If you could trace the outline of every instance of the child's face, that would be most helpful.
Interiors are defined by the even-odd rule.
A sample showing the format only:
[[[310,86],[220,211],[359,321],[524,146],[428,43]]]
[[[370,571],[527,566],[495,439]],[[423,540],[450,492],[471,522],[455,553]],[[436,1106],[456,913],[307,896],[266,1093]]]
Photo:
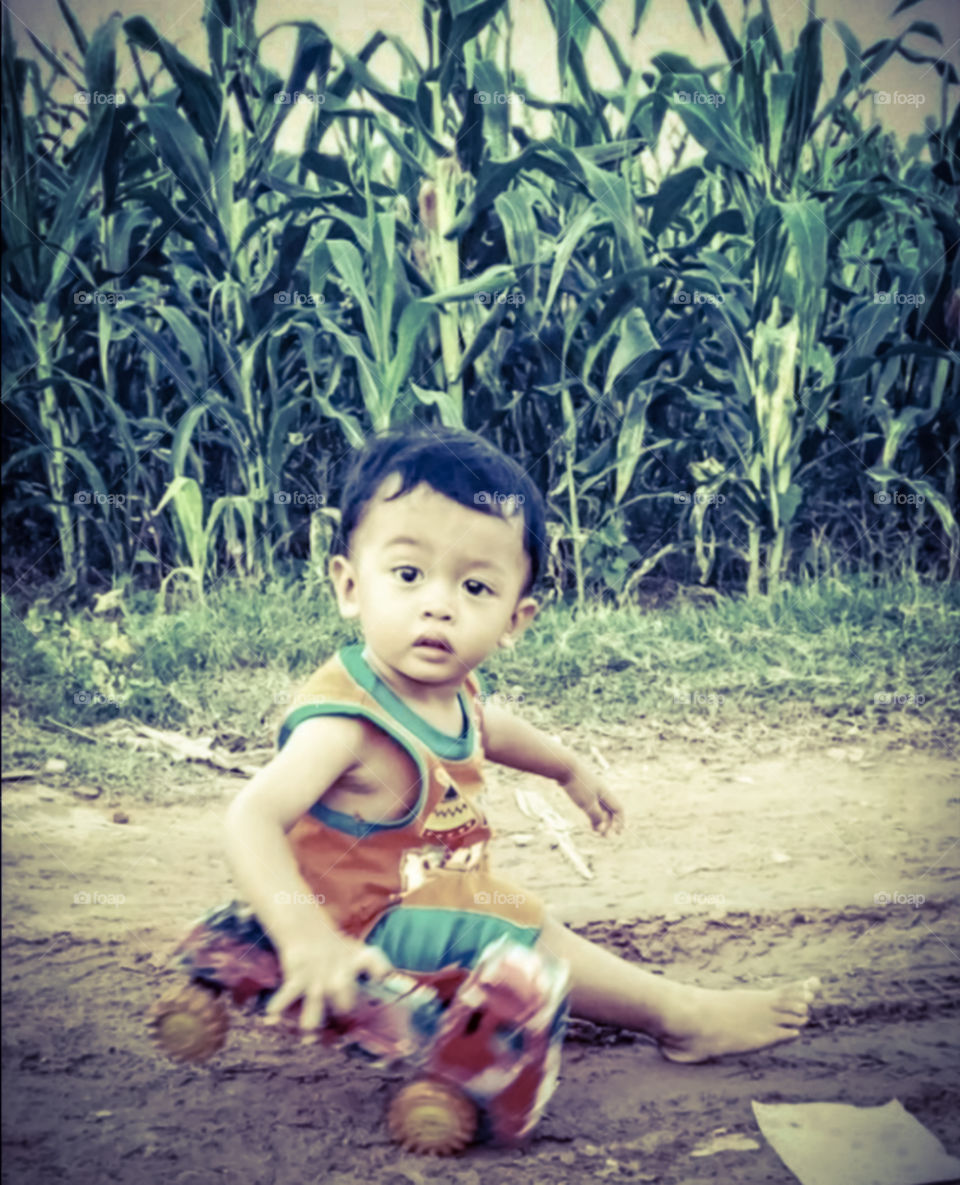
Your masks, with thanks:
[[[334,556],[330,572],[344,616],[359,617],[366,644],[387,667],[413,681],[430,684],[458,686],[467,672],[479,665],[498,645],[505,645],[529,623],[537,609],[535,600],[519,597],[530,568],[523,544],[524,525],[522,512],[506,519],[463,506],[423,483],[391,502],[383,499],[400,486],[398,474],[384,480],[350,540],[350,557]],[[443,647],[425,643],[425,638],[444,643]]]

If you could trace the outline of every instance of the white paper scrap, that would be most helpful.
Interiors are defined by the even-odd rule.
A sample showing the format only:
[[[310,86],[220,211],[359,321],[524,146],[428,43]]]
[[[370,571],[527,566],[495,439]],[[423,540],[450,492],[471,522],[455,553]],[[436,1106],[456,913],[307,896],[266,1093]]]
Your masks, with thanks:
[[[931,1185],[960,1179],[960,1159],[947,1154],[939,1140],[894,1099],[882,1106],[862,1107],[839,1103],[769,1104],[751,1102],[760,1130],[777,1154],[803,1185]]]

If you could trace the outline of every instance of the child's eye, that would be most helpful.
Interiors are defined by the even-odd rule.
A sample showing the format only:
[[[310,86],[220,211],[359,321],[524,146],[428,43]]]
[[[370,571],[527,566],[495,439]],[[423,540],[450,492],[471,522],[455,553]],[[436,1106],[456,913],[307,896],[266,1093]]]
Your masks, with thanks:
[[[492,595],[492,590],[486,585],[480,581],[471,579],[464,582],[464,586],[472,596],[478,596],[485,592]]]
[[[392,570],[395,575],[404,583],[410,584],[414,583],[419,575],[419,569],[413,566],[407,565],[397,567]]]

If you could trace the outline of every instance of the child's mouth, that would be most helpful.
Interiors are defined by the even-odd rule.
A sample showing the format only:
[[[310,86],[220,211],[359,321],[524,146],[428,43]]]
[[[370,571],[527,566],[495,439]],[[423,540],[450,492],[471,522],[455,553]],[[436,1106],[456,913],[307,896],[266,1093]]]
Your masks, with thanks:
[[[420,639],[414,644],[416,648],[427,648],[437,650],[443,652],[450,652],[451,648],[448,643],[441,639],[425,637]]]

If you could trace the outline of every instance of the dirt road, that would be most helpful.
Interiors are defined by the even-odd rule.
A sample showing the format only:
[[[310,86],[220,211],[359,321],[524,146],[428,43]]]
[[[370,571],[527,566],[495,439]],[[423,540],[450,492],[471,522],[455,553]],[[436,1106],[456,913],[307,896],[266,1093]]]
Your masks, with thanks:
[[[958,908],[960,781],[946,756],[845,747],[743,759],[733,744],[696,759],[687,745],[641,750],[623,742],[606,748],[610,783],[627,804],[630,823],[624,836],[605,841],[579,826],[574,839],[597,875],[586,882],[519,812],[512,796],[522,777],[496,771],[488,811],[500,826],[494,861],[549,900],[560,917],[622,954],[679,979],[709,986],[765,986],[818,974],[825,990],[813,1024],[799,1042],[695,1067],[666,1063],[652,1044],[629,1034],[575,1024],[566,1045],[561,1085],[533,1138],[521,1150],[475,1149],[459,1159],[437,1162],[399,1154],[384,1131],[384,1107],[403,1076],[361,1067],[343,1055],[297,1044],[253,1021],[239,1021],[224,1052],[203,1068],[179,1068],[153,1052],[142,1017],[166,981],[160,970],[165,952],[196,914],[231,895],[219,844],[221,811],[240,782],[227,779],[216,798],[167,806],[77,797],[71,784],[20,783],[5,791],[4,996],[5,1181],[22,1185],[134,1183],[138,1185],[353,1185],[416,1185],[430,1181],[468,1185],[577,1185],[585,1181],[784,1183],[794,1180],[756,1129],[749,1102],[838,1100],[869,1106],[897,1097],[956,1154],[960,1154],[960,912]],[[745,1136],[757,1146],[699,1156],[717,1134]],[[553,787],[536,786],[573,821],[578,817]]]

